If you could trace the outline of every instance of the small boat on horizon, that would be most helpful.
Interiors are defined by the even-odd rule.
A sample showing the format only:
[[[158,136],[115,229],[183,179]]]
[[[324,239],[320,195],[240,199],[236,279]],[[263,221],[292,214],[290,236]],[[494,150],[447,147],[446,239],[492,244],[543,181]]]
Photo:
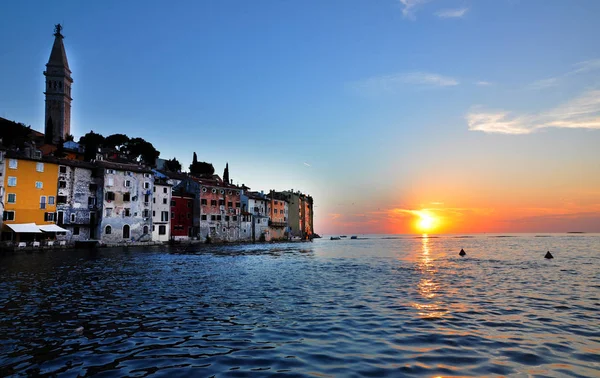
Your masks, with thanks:
[[[359,238],[355,235],[353,235],[353,237],[352,235],[350,239],[357,239]]]
[[[334,236],[330,237],[330,240],[341,240],[341,238],[339,237],[332,237]]]

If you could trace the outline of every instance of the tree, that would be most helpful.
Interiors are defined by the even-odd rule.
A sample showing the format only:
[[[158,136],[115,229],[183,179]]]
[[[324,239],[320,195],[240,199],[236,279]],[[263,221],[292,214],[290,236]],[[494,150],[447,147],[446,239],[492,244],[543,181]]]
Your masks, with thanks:
[[[65,139],[65,141],[74,141],[74,136],[71,134],[66,134]]]
[[[197,176],[212,176],[214,173],[214,167],[212,164],[205,162],[198,162],[196,153],[194,151],[192,163],[189,167],[190,174]]]
[[[103,145],[105,138],[100,134],[95,133],[91,130],[90,132],[81,137],[79,141],[79,144],[84,146],[85,150],[84,155],[84,161],[90,161],[95,159],[98,148]]]
[[[118,149],[116,150],[120,151],[125,148],[130,139],[127,135],[121,134],[113,134],[106,137],[103,145],[104,147]]]
[[[223,177],[223,181],[228,184],[229,184],[229,174],[228,163],[226,163],[226,166],[224,170]]]
[[[132,138],[128,141],[124,147],[124,151],[127,153],[128,157],[132,160],[141,161],[150,166],[154,166],[157,158],[160,156],[160,152],[154,148],[154,147],[151,143],[146,141],[142,138],[136,137],[138,138]]]
[[[165,162],[165,167],[168,171],[175,172],[181,172],[182,168],[181,163],[174,157],[173,159],[167,160]]]

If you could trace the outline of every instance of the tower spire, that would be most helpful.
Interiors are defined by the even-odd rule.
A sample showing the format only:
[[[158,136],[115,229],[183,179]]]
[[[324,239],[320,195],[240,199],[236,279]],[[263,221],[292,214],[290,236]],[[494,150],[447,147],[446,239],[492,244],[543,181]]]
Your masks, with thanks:
[[[46,134],[50,134],[50,138],[47,137],[48,141],[57,144],[61,138],[66,140],[66,135],[70,133],[71,90],[72,80],[65,49],[63,42],[62,28],[61,24],[56,24],[54,31],[54,41],[46,69],[43,73],[46,78],[46,91],[44,92],[46,99],[45,113],[46,127]],[[48,130],[49,126],[53,130]]]

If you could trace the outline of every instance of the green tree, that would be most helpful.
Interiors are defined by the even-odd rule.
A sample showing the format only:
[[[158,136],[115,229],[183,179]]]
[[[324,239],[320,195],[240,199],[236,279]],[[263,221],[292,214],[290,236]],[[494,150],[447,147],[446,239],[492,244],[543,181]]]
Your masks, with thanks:
[[[212,176],[214,173],[214,167],[212,164],[205,162],[198,162],[196,153],[194,151],[192,163],[189,167],[190,174],[197,176]]]
[[[53,157],[54,156],[58,158],[63,158],[67,155],[64,148],[64,140],[61,138],[58,143],[57,148],[53,153]]]
[[[106,137],[103,144],[104,147],[118,149],[116,150],[120,151],[125,148],[130,139],[127,135],[123,134],[113,134]]]
[[[154,147],[151,143],[146,141],[142,138],[136,137],[138,138],[132,138],[128,141],[124,147],[124,151],[128,154],[129,159],[137,161],[141,161],[150,166],[154,166],[157,158],[160,156],[160,152],[154,148]]]
[[[84,155],[84,160],[89,161],[95,159],[98,148],[102,146],[104,142],[105,138],[100,134],[95,133],[91,130],[90,132],[81,137],[79,141],[79,144],[84,146],[85,150]]]
[[[182,168],[181,163],[174,157],[173,159],[167,160],[165,162],[165,167],[168,171],[175,172],[181,172]]]

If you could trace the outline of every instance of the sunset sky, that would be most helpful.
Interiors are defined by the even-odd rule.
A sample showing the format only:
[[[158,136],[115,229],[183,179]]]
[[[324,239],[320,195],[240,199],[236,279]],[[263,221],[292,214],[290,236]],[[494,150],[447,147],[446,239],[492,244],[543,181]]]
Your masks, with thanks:
[[[43,130],[44,104],[44,70],[52,45],[54,24],[62,22],[65,45],[74,81],[71,130],[77,139],[90,130],[106,135],[123,132],[150,140],[165,158],[177,157],[187,168],[195,150],[200,160],[212,162],[220,175],[228,161],[232,178],[257,190],[302,190],[315,198],[315,232],[322,234],[409,233],[426,231],[416,226],[426,217],[431,233],[600,231],[600,0],[383,0],[241,1],[204,1],[0,2],[2,46],[0,55],[0,116]]]

